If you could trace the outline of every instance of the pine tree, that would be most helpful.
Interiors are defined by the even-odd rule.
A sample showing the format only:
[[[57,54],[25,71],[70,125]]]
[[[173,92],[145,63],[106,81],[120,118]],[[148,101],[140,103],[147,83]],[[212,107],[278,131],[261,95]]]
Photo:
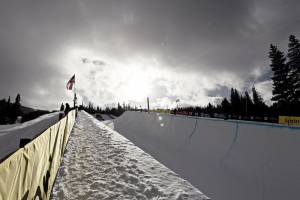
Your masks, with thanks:
[[[60,111],[64,111],[64,104],[62,102],[60,109]]]
[[[10,114],[9,112],[11,123],[14,123],[16,120],[18,116],[22,115],[21,106],[21,99],[20,94],[17,94],[16,99],[15,97],[15,101],[10,110]]]
[[[241,96],[237,90],[233,88],[231,88],[231,93],[230,97],[231,107],[232,114],[237,114],[237,115],[241,114]]]
[[[214,109],[212,104],[210,103],[209,103],[206,108],[207,113],[210,114],[211,117],[213,113],[213,109]]]
[[[252,88],[253,103],[255,103],[253,104],[257,106],[258,105],[264,104],[263,99],[259,93],[258,92],[256,88],[255,87],[254,85]]]
[[[288,63],[287,63],[290,69],[290,75],[289,73],[290,79],[292,92],[291,101],[293,103],[299,104],[300,98],[300,44],[298,39],[293,35],[292,34],[289,38],[288,51],[287,58],[288,56]]]
[[[119,102],[118,102],[117,106],[117,110],[120,111],[122,110],[122,108]]]
[[[10,95],[7,102],[8,105],[10,105]]]
[[[20,94],[17,94],[15,101],[16,106],[17,105],[22,105],[20,104],[21,100]]]
[[[265,115],[265,111],[267,106],[265,105],[267,104],[265,104],[263,99],[254,86],[252,88],[253,104],[254,109],[253,110],[255,115],[259,115],[260,116]]]
[[[291,97],[292,90],[291,90],[290,86],[289,73],[290,69],[288,65],[285,63],[286,59],[283,53],[284,52],[279,51],[277,47],[271,44],[270,48],[269,57],[271,60],[271,64],[270,66],[273,72],[272,81],[273,79],[273,90],[272,92],[273,96],[271,100],[278,104],[279,106],[284,107],[288,104]]]
[[[1,100],[0,101],[0,124],[5,124],[5,120],[4,120],[6,113],[5,114],[6,106],[6,101],[7,100],[3,99]]]
[[[245,105],[245,112],[246,116],[253,113],[253,102],[248,92],[246,90],[245,92],[245,97],[244,95]]]
[[[224,98],[221,103],[221,108],[224,114],[228,114],[230,111],[230,104],[228,100],[226,99],[228,98]]]
[[[7,102],[6,109],[5,107],[5,112],[6,116],[8,116],[10,112],[11,106],[11,102],[10,97],[9,95]]]

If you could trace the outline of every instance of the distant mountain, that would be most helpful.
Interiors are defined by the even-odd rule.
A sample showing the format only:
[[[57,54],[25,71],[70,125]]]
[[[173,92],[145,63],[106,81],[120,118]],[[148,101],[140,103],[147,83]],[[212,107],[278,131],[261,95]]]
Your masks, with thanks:
[[[25,114],[35,111],[37,110],[29,107],[21,106],[21,111]]]

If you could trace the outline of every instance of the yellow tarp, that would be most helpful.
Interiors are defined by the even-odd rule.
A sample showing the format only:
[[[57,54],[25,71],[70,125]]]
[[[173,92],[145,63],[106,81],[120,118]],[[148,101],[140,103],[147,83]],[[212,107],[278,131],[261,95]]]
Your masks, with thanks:
[[[285,124],[295,126],[300,126],[300,117],[286,116],[279,116],[279,124]]]
[[[49,128],[23,148],[21,148],[0,164],[0,200],[10,200],[43,199],[49,199],[52,187],[68,140],[71,131],[75,121],[75,111],[73,110],[64,118],[54,125]]]

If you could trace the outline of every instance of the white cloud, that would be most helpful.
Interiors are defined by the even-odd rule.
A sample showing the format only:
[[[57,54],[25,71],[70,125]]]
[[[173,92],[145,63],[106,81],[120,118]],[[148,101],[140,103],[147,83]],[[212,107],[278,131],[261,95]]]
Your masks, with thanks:
[[[176,69],[166,65],[154,56],[137,55],[123,59],[114,59],[114,57],[100,53],[96,50],[76,47],[67,49],[65,53],[61,58],[64,67],[64,71],[71,76],[74,72],[76,75],[76,86],[78,93],[78,101],[80,104],[82,100],[92,102],[96,105],[104,106],[119,102],[131,103],[132,106],[138,106],[146,107],[146,98],[150,97],[151,103],[151,107],[156,108],[170,108],[176,106],[175,101],[178,97],[180,100],[179,106],[198,105],[205,105],[210,102],[214,104],[219,97],[208,97],[207,90],[211,90],[221,85],[228,85],[228,87],[235,87],[239,85],[243,85],[243,80],[235,75],[230,73],[222,72],[212,75],[200,71],[194,72],[184,70],[184,67]],[[96,60],[104,64],[99,65],[95,64],[92,60]]]
[[[271,105],[272,103],[270,99],[271,99],[272,95],[272,84],[273,84],[272,80],[268,80],[266,81],[260,82],[255,84],[255,86],[265,101],[265,102],[267,105]]]

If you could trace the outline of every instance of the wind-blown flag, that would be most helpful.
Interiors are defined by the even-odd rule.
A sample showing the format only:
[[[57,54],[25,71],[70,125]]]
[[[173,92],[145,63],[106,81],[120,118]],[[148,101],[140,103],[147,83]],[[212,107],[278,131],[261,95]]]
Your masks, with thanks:
[[[73,86],[75,83],[75,73],[70,80],[68,82],[66,86],[67,90],[72,90]]]

